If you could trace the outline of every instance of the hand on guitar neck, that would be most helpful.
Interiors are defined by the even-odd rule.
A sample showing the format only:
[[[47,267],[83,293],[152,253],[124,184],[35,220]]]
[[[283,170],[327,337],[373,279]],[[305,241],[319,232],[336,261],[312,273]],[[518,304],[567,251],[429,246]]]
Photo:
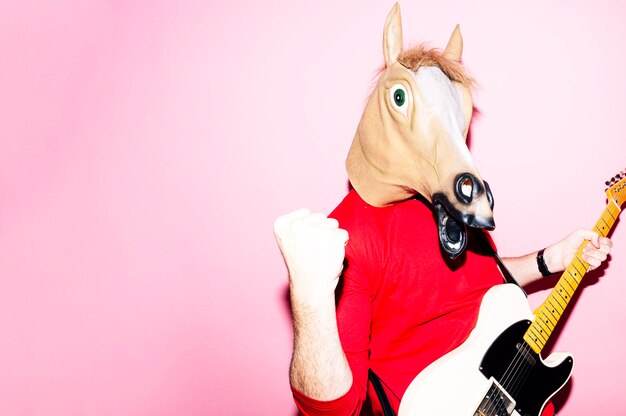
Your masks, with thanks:
[[[574,258],[582,244],[586,242],[588,243],[584,246],[582,258],[589,264],[588,272],[597,268],[607,259],[613,244],[609,238],[601,236],[595,231],[583,229],[578,229],[560,241],[545,248],[543,255],[544,262],[547,268],[552,275],[564,271]],[[543,276],[537,265],[537,258],[538,252],[534,252],[524,256],[516,257],[503,258],[503,262],[516,278],[521,285],[525,286],[542,278]]]

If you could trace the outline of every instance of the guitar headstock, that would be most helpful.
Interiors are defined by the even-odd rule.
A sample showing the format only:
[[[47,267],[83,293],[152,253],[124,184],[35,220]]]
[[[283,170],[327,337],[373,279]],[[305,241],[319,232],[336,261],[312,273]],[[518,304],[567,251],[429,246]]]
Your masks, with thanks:
[[[611,200],[615,201],[620,208],[626,201],[626,170],[623,170],[609,180],[604,183],[609,187],[606,190],[607,197]]]

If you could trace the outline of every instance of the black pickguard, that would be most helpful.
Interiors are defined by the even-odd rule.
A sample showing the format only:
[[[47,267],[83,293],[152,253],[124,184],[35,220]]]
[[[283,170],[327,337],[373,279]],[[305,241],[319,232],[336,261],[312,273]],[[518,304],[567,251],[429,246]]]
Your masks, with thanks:
[[[485,354],[479,369],[487,378],[494,377],[516,402],[515,410],[523,416],[540,416],[541,408],[548,399],[566,383],[570,376],[573,368],[573,360],[570,355],[555,367],[548,367],[543,363],[538,355],[531,350],[523,340],[523,336],[531,322],[524,320],[513,324],[508,328],[494,341]]]

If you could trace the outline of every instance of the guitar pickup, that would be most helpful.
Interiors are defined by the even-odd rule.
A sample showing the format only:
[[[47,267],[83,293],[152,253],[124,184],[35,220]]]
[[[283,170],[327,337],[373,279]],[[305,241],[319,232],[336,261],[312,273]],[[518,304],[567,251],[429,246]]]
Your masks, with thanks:
[[[516,404],[512,397],[504,390],[494,378],[490,378],[491,384],[488,390],[477,409],[473,414],[473,416],[510,416],[513,412]]]
[[[520,343],[516,343],[516,348],[518,351],[523,357],[527,362],[529,364],[533,367],[536,363],[536,360],[534,356],[530,352],[529,348],[524,344]]]

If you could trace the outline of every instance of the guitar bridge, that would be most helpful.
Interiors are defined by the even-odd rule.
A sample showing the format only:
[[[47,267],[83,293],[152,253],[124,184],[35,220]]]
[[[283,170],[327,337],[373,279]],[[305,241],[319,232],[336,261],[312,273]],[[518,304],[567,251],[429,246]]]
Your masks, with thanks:
[[[511,416],[515,408],[515,402],[509,394],[492,378],[491,381],[491,385],[477,409],[473,414],[473,416]]]

